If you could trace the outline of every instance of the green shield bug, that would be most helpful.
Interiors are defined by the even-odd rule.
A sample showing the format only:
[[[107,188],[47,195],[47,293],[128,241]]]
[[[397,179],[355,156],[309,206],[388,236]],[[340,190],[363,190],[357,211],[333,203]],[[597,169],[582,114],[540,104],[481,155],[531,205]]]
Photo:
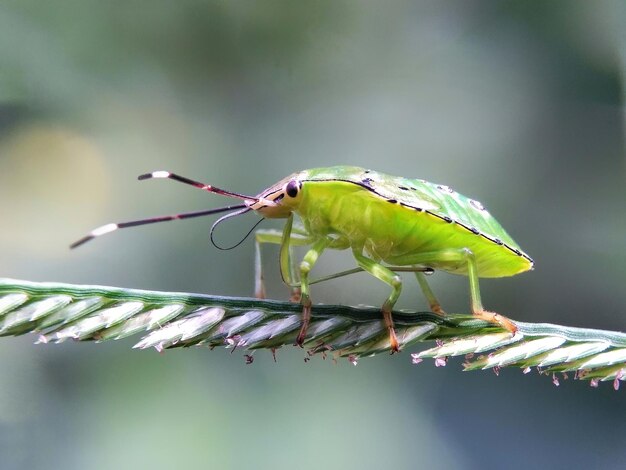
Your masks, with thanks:
[[[280,270],[285,283],[298,291],[303,310],[301,328],[297,338],[299,346],[304,343],[311,314],[310,284],[365,270],[391,287],[391,292],[382,305],[382,312],[392,351],[399,351],[400,344],[395,334],[391,312],[401,292],[402,282],[397,272],[413,271],[433,313],[444,314],[440,304],[428,285],[425,272],[437,270],[468,276],[472,312],[476,317],[499,325],[512,333],[516,331],[514,323],[506,317],[483,309],[478,282],[480,277],[502,277],[515,275],[533,268],[533,261],[479,202],[459,194],[448,187],[421,180],[394,176],[353,166],[337,166],[305,170],[291,175],[253,197],[224,190],[164,171],[141,175],[138,179],[169,178],[211,192],[243,200],[243,204],[208,210],[105,225],[70,246],[76,247],[96,237],[117,229],[171,220],[177,220],[224,212],[230,212],[216,221],[211,230],[211,241],[214,227],[226,218],[253,211],[265,218],[287,218],[283,231],[262,230],[256,231],[255,290],[257,297],[264,297],[264,291],[260,248],[265,243],[280,244]],[[350,249],[358,267],[312,281],[309,274],[321,254],[328,249]],[[308,250],[297,267],[292,264],[291,248],[295,246],[307,246]],[[294,213],[300,217],[303,226],[293,227]]]

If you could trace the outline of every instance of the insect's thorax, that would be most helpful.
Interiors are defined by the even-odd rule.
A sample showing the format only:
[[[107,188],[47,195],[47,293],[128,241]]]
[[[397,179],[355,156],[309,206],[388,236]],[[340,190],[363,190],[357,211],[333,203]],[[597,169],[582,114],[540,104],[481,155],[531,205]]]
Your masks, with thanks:
[[[379,260],[384,259],[390,255],[392,246],[397,244],[398,231],[381,230],[381,226],[378,222],[384,215],[384,207],[369,193],[358,186],[350,183],[332,181],[334,182],[306,182],[303,188],[303,199],[298,210],[307,231],[313,235],[319,237],[330,235],[346,239],[351,247],[363,248],[373,257]]]
[[[417,211],[384,198],[356,184],[342,181],[306,181],[303,186],[301,201],[297,210],[307,231],[315,237],[332,235],[345,242],[344,246],[349,246],[364,252],[375,260],[395,264],[403,264],[402,259],[408,255],[438,251],[451,248],[469,248],[475,253],[479,275],[486,277],[496,277],[512,275],[529,269],[527,262],[505,248],[496,245],[479,236],[468,234],[451,224],[424,211]],[[466,264],[450,265],[431,265],[431,267],[459,274],[466,274]]]

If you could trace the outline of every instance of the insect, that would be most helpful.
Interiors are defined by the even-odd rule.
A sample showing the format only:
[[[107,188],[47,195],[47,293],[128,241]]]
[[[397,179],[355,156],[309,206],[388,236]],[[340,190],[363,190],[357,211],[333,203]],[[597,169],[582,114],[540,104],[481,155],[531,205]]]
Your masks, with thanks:
[[[194,186],[203,190],[243,200],[243,204],[196,212],[104,225],[70,246],[74,248],[96,237],[117,229],[171,220],[177,220],[227,212],[211,228],[211,241],[214,227],[227,218],[253,211],[265,218],[287,218],[283,231],[259,230],[256,234],[255,277],[255,292],[258,298],[265,296],[261,258],[261,246],[268,243],[280,245],[280,269],[284,282],[293,289],[298,289],[302,311],[302,325],[296,341],[300,346],[304,343],[311,316],[311,284],[364,270],[389,286],[391,291],[381,308],[392,352],[399,351],[400,345],[394,329],[392,310],[401,292],[403,282],[397,272],[414,271],[418,283],[433,312],[446,315],[424,276],[428,271],[439,270],[469,277],[471,311],[476,317],[498,325],[513,333],[518,329],[508,317],[483,309],[479,287],[479,278],[510,276],[533,269],[533,261],[478,201],[466,197],[447,187],[422,180],[393,176],[353,166],[336,166],[305,170],[292,174],[254,197],[228,191],[165,171],[159,171],[143,175],[138,179],[166,178]],[[320,256],[328,249],[350,250],[358,267],[316,280],[310,280],[310,273]],[[293,265],[291,248],[295,246],[307,246],[308,250],[297,267]],[[294,213],[299,216],[303,226],[294,227]]]

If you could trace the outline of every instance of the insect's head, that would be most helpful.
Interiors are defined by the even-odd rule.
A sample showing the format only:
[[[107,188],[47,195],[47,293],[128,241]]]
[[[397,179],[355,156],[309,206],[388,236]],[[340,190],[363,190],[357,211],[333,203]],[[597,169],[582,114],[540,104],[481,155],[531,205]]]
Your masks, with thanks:
[[[250,209],[257,211],[264,217],[269,218],[286,218],[297,208],[301,200],[302,194],[302,181],[298,179],[298,174],[293,174],[270,187],[258,195],[255,200],[246,203]]]

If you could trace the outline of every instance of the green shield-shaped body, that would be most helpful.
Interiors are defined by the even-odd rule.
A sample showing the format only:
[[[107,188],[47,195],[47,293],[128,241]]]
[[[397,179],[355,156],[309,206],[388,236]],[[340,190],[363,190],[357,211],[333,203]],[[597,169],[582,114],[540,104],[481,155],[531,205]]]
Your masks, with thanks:
[[[353,248],[362,248],[372,259],[395,265],[410,264],[411,255],[451,249],[469,249],[475,257],[479,277],[499,277],[515,275],[532,268],[533,262],[488,211],[479,202],[464,196],[447,187],[422,180],[395,176],[351,166],[337,166],[305,170],[286,178],[272,188],[283,188],[285,182],[297,181],[300,190],[293,201],[281,200],[282,204],[289,205],[301,218],[307,231],[314,237],[335,236],[345,241]],[[459,274],[467,274],[467,263],[452,263],[443,261],[430,263],[429,267]],[[271,188],[263,194],[272,193]]]

